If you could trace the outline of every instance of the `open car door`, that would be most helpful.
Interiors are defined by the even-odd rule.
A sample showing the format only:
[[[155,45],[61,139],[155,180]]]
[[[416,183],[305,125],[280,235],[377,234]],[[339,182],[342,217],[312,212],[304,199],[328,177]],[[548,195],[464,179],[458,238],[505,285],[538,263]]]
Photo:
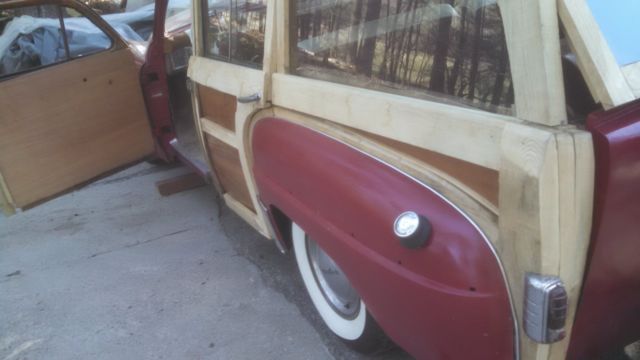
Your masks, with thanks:
[[[139,73],[132,51],[113,29],[86,6],[73,0],[19,0],[0,3],[0,204],[5,212],[11,213],[18,208],[28,208],[97,177],[104,173],[139,160],[153,153],[154,147],[139,80]]]

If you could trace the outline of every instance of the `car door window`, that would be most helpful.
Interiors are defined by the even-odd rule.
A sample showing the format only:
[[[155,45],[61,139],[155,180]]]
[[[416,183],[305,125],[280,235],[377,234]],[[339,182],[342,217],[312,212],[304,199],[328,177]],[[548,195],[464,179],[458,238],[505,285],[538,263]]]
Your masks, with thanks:
[[[59,8],[51,5],[45,5],[3,10],[0,16],[0,77],[26,71],[53,64],[67,59],[64,42],[61,30]]]
[[[73,9],[54,5],[42,5],[3,10],[0,14],[0,78],[18,74],[72,59],[96,53],[111,48],[113,41],[100,29],[88,19]]]
[[[111,48],[113,42],[103,31],[87,18],[83,16],[78,12],[73,9],[65,7],[63,12],[66,37],[69,48],[69,57],[75,58],[89,55],[103,51]]]
[[[205,55],[211,58],[261,68],[263,61],[265,28],[266,24],[266,0],[248,0],[244,1],[234,0],[210,0],[206,3],[208,10],[208,14],[205,20]]]
[[[292,67],[298,75],[336,82],[430,100],[477,108],[503,114],[511,114],[514,97],[503,25],[499,9],[495,1],[473,0],[347,0],[341,1],[295,0],[296,20],[293,31]]]

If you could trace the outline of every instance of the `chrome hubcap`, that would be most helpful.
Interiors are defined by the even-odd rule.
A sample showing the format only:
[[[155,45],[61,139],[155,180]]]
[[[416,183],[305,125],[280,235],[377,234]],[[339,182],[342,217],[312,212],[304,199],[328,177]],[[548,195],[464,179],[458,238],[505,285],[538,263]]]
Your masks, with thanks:
[[[342,317],[348,319],[352,319],[356,317],[360,309],[360,297],[336,263],[315,242],[307,236],[306,241],[307,252],[314,276],[324,297],[334,310]]]

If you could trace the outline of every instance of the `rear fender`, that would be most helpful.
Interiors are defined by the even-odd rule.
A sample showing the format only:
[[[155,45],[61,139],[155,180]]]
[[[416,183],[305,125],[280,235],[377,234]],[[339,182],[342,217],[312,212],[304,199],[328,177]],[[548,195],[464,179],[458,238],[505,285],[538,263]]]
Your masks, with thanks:
[[[398,170],[356,149],[313,130],[282,119],[264,118],[257,122],[252,132],[253,170],[261,201],[268,207],[277,207],[305,230],[338,263],[362,297],[372,315],[393,340],[417,358],[437,358],[512,359],[515,352],[514,334],[516,330],[508,291],[501,267],[491,245],[481,230],[459,209],[435,191]],[[415,211],[431,220],[433,232],[427,246],[412,251],[402,246],[393,233],[393,222],[398,215],[407,210]]]

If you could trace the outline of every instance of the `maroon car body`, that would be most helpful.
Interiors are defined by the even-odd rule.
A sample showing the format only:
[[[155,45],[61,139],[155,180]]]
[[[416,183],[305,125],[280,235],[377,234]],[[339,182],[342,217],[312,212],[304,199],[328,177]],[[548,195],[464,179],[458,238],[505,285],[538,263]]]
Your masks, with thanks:
[[[618,108],[593,114],[588,121],[588,127],[593,135],[596,160],[596,185],[593,230],[583,290],[575,321],[570,350],[568,358],[583,359],[606,353],[612,348],[623,346],[640,338],[640,145],[640,100]]]
[[[419,358],[461,359],[466,358],[509,359],[514,357],[515,331],[508,291],[497,257],[483,233],[465,214],[433,190],[390,166],[316,131],[279,119],[267,118],[258,121],[253,133],[254,171],[262,202],[281,210],[302,226],[341,266],[366,303],[371,313],[395,342]],[[427,246],[418,250],[407,249],[397,242],[392,231],[395,215],[410,208],[430,218],[434,231]],[[465,339],[465,346],[444,346],[453,339]]]

